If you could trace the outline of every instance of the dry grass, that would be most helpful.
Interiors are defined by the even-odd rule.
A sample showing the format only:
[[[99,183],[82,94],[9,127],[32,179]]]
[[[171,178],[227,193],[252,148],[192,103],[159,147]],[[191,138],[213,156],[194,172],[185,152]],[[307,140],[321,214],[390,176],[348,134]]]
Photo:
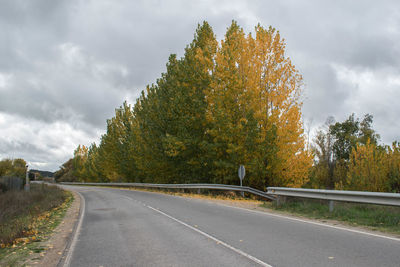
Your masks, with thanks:
[[[32,184],[30,192],[20,191],[10,191],[0,194],[0,246],[3,247],[10,245],[15,244],[16,240],[35,234],[34,224],[39,219],[46,219],[47,214],[54,209],[58,207],[66,201],[68,194],[61,189],[55,186],[49,186],[45,184]]]
[[[264,204],[264,207],[271,208],[275,210],[288,212],[290,213],[315,219],[327,219],[345,222],[354,226],[365,226],[373,230],[377,230],[390,233],[400,234],[400,207],[395,207],[378,205],[354,203],[338,202],[335,203],[335,207],[333,212],[329,212],[329,209],[327,201],[307,199],[299,199],[293,198],[280,206]]]

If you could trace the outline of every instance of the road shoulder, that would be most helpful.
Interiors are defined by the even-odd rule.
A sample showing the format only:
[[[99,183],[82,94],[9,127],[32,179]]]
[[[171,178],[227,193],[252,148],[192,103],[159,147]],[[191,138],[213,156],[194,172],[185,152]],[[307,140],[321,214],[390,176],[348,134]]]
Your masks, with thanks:
[[[43,242],[40,245],[45,248],[44,250],[39,253],[33,253],[25,263],[26,266],[59,266],[64,259],[66,254],[67,249],[72,239],[75,227],[79,219],[81,200],[79,194],[71,190],[70,191],[74,197],[74,201],[72,202],[63,219],[61,223],[57,227],[49,239]]]

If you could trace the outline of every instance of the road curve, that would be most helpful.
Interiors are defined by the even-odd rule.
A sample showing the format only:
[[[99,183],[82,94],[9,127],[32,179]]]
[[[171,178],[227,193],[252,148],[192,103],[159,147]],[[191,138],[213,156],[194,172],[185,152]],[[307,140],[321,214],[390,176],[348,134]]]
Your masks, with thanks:
[[[81,193],[86,204],[83,217],[76,241],[69,252],[67,266],[219,266],[399,266],[400,258],[400,240],[348,231],[317,224],[312,224],[263,213],[219,205],[198,199],[193,199],[148,192],[91,187],[63,186]]]

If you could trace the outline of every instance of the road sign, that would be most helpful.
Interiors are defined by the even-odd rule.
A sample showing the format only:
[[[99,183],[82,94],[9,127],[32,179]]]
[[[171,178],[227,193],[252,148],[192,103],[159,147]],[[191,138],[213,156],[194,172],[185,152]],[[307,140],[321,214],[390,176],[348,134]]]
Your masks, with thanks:
[[[243,181],[243,179],[245,175],[245,169],[244,165],[240,165],[238,171],[238,175],[241,181],[242,179]]]

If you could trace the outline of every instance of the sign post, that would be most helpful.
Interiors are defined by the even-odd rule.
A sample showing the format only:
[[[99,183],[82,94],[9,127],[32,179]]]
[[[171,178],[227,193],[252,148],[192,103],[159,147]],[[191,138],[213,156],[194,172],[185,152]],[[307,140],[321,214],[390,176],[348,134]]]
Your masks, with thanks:
[[[242,182],[245,176],[245,169],[244,165],[240,165],[238,170],[238,174],[240,181],[240,185],[242,188]],[[241,193],[242,197],[244,197],[244,193],[242,190]]]
[[[26,165],[26,182],[24,188],[26,192],[29,192],[30,190],[30,185],[29,176],[28,165]]]

